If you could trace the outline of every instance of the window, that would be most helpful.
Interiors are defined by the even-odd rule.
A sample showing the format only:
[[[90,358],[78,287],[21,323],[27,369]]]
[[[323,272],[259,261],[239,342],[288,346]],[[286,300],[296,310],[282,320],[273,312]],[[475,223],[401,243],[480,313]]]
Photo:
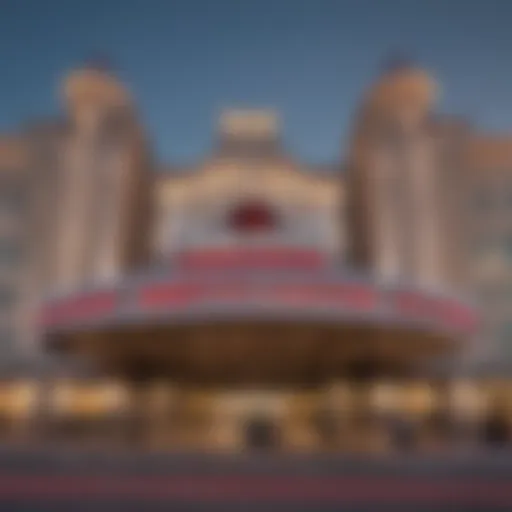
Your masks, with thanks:
[[[509,352],[512,350],[512,322],[505,322],[501,327],[498,332],[499,340],[499,344]]]
[[[19,262],[22,256],[21,244],[15,241],[8,239],[0,239],[0,266],[13,265]]]
[[[130,112],[123,108],[108,113],[103,120],[98,135],[98,144],[107,151],[117,148],[129,134],[130,130],[134,125],[130,116]]]
[[[507,236],[506,236],[503,241],[503,247],[504,253],[507,259],[507,260],[512,261],[512,234],[511,234]]]
[[[499,252],[500,248],[495,238],[487,234],[483,234],[482,236],[477,236],[471,241],[471,245],[470,249],[473,255],[479,260],[495,255]]]
[[[15,300],[15,294],[14,290],[10,287],[4,284],[0,285],[0,311],[7,309],[11,307]]]
[[[11,329],[3,325],[0,329],[0,352],[4,357],[8,355],[14,351],[16,346],[16,339]]]
[[[480,213],[489,211],[493,208],[495,201],[494,195],[490,189],[485,187],[480,187],[476,192],[473,197],[472,205],[474,209]]]
[[[507,296],[508,292],[503,286],[499,285],[484,285],[479,287],[477,293],[479,300],[483,306],[493,306],[501,302]]]
[[[24,197],[24,192],[23,188],[20,183],[11,181],[0,182],[0,213],[7,212],[16,212],[20,210],[22,206]]]

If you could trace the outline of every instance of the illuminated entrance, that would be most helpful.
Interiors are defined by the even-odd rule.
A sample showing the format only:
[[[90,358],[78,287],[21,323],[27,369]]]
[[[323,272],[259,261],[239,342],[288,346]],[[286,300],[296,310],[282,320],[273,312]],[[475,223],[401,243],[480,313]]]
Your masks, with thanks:
[[[88,358],[101,371],[124,381],[133,388],[159,380],[175,393],[169,413],[156,420],[155,412],[145,411],[149,424],[158,423],[159,438],[176,447],[222,447],[228,450],[259,449],[344,449],[350,438],[358,438],[362,447],[382,443],[383,419],[377,415],[389,406],[375,405],[374,393],[386,379],[398,383],[399,387],[412,389],[412,374],[426,362],[459,350],[476,326],[476,316],[472,306],[455,297],[434,294],[414,287],[381,285],[361,276],[346,274],[311,254],[287,252],[223,252],[181,255],[185,266],[177,265],[162,274],[141,275],[121,283],[48,300],[42,313],[47,343],[52,349]],[[415,407],[422,407],[422,412],[408,412],[426,423],[430,400],[418,395],[414,400]],[[332,398],[329,390],[335,382],[345,382],[350,392]]]

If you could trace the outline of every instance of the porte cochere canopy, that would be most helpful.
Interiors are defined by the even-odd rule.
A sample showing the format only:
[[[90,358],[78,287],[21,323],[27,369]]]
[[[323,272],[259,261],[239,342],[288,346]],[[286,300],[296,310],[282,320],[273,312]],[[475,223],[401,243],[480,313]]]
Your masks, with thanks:
[[[110,369],[124,369],[143,362],[154,372],[160,370],[177,378],[201,379],[248,378],[265,381],[282,378],[302,380],[307,375],[314,380],[332,377],[355,361],[371,360],[387,366],[405,365],[457,349],[477,328],[478,316],[474,306],[461,298],[437,292],[423,290],[405,283],[384,284],[337,267],[315,252],[288,250],[251,251],[211,250],[180,254],[169,267],[126,278],[116,283],[82,289],[70,294],[49,297],[43,306],[41,318],[46,343],[54,349],[85,352]]]

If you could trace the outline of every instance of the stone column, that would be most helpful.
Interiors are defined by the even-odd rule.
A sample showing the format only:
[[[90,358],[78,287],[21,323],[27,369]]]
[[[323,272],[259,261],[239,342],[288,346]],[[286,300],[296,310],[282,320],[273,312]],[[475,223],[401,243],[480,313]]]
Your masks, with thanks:
[[[486,406],[483,393],[479,386],[478,382],[463,380],[455,380],[450,383],[450,389],[447,397],[449,401],[451,413],[456,431],[457,447],[464,449],[470,449],[480,442],[480,437],[482,421],[486,411]]]
[[[445,449],[451,446],[456,439],[454,439],[454,429],[455,425],[452,405],[450,402],[450,383],[444,380],[436,381],[430,383],[433,401],[430,413],[427,419],[429,424],[427,426],[429,439],[434,449]]]
[[[324,393],[319,393],[310,397],[307,393],[299,393],[290,397],[290,402],[286,425],[285,438],[286,447],[295,452],[297,451],[304,452],[318,449],[318,436],[313,424],[312,419],[318,407],[318,405],[324,398]]]
[[[128,446],[142,448],[148,444],[148,434],[149,418],[148,409],[149,387],[149,381],[136,379],[128,383],[129,404],[124,416],[123,427],[123,431],[126,442]]]
[[[318,411],[324,416],[326,431],[325,433],[328,437],[327,443],[322,441],[322,434],[319,433],[318,437],[319,443],[333,450],[343,449],[353,444],[350,425],[352,420],[353,410],[353,394],[350,384],[337,381],[332,383],[326,389],[323,397],[318,404]]]
[[[176,391],[170,382],[162,381],[156,382],[149,386],[148,393],[148,408],[147,412],[148,418],[148,438],[150,447],[159,450],[161,450],[169,446],[171,439],[171,434],[173,418],[172,415],[175,408]]]
[[[30,381],[20,381],[11,383],[8,395],[10,424],[10,437],[12,441],[19,443],[25,443],[29,440],[31,431],[31,422],[35,411],[35,407],[37,403],[37,388],[35,383]]]
[[[47,381],[41,379],[37,381],[37,394],[33,406],[32,413],[27,423],[27,436],[30,442],[35,442],[44,439],[44,435],[47,429],[47,424],[49,420],[50,392],[51,387]]]
[[[228,414],[222,412],[218,410],[214,417],[212,432],[212,447],[214,450],[227,451],[242,451],[243,445],[240,434],[240,431],[243,426],[240,417],[234,413]]]

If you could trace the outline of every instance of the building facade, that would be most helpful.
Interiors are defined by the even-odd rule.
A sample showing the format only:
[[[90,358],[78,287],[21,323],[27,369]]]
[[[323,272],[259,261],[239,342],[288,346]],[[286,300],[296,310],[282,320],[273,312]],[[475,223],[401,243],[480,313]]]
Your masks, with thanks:
[[[73,381],[60,382],[51,398],[55,415],[86,417],[89,409],[118,417],[131,399],[133,411],[151,407],[154,423],[150,439],[162,437],[179,446],[204,444],[237,447],[245,443],[241,425],[268,412],[286,433],[289,446],[320,446],[318,428],[310,425],[323,413],[351,409],[351,433],[363,446],[370,437],[357,435],[362,427],[382,433],[359,418],[364,412],[401,407],[423,424],[447,394],[433,390],[431,381],[410,380],[411,369],[433,356],[470,354],[476,362],[507,353],[506,256],[508,237],[505,185],[510,155],[508,141],[484,137],[463,123],[438,116],[435,111],[436,85],[424,71],[410,66],[396,66],[383,72],[361,100],[348,153],[327,169],[304,165],[287,152],[281,141],[280,119],[273,110],[228,110],[219,118],[212,149],[195,167],[171,170],[153,160],[129,90],[109,72],[92,67],[72,72],[62,86],[65,119],[26,128],[0,145],[1,189],[10,197],[9,183],[18,183],[26,199],[16,220],[18,232],[27,243],[22,258],[12,258],[24,278],[10,287],[15,293],[12,310],[5,308],[5,325],[12,325],[12,341],[34,353],[52,348],[92,358],[111,377],[127,379],[134,389],[96,384],[83,388],[78,401]],[[484,323],[473,346],[459,344],[468,332],[469,312],[456,295],[472,296],[483,299]],[[454,388],[450,403],[479,403],[477,393]],[[155,377],[162,379],[149,395],[137,386]],[[272,318],[271,329],[255,320],[255,313]],[[227,315],[235,311],[238,324],[223,325]],[[182,424],[168,420],[181,407]],[[390,376],[401,381],[399,385],[385,381]],[[172,386],[164,379],[173,374]]]
[[[248,247],[285,245],[290,248],[317,249],[333,258],[343,256],[343,231],[340,227],[339,213],[343,200],[343,189],[338,182],[335,174],[316,173],[294,160],[281,145],[278,118],[274,112],[246,111],[228,111],[221,116],[212,153],[201,164],[185,173],[167,173],[161,177],[155,191],[158,214],[156,218],[154,252],[164,259],[182,251],[207,247]],[[271,229],[265,229],[264,222],[272,223]]]
[[[506,352],[508,336],[506,279],[509,238],[507,223],[507,190],[511,143],[508,137],[482,134],[467,124],[437,115],[435,103],[436,86],[425,72],[405,66],[386,71],[365,93],[355,120],[349,153],[324,173],[294,160],[280,144],[279,119],[273,111],[228,112],[220,119],[211,154],[192,169],[168,169],[153,160],[136,112],[136,107],[126,88],[107,72],[89,68],[72,73],[62,87],[66,118],[23,128],[19,133],[1,137],[2,190],[7,202],[22,204],[14,195],[26,197],[20,232],[30,234],[16,266],[34,264],[26,288],[34,292],[115,276],[142,261],[165,259],[174,252],[210,241],[226,246],[235,241],[226,228],[228,214],[244,199],[264,195],[283,218],[280,234],[292,245],[322,245],[328,253],[355,266],[370,268],[382,277],[413,277],[424,285],[465,289],[482,300],[486,314],[485,344]],[[27,318],[35,314],[37,298],[24,299],[30,292],[15,292],[25,306]],[[346,225],[353,226],[351,241],[346,238]],[[132,232],[149,238],[128,240]],[[20,250],[9,245],[5,257]],[[19,181],[20,192],[14,192],[12,181]],[[146,229],[131,229],[138,222]],[[19,341],[20,347],[34,342]],[[20,333],[19,340],[31,337]]]
[[[483,335],[489,345],[489,351],[502,361],[510,360],[511,334],[510,320],[511,314],[508,293],[511,264],[510,259],[512,238],[510,222],[510,186],[512,162],[512,139],[501,136],[473,136],[470,140],[465,158],[466,180],[466,210],[468,231],[466,245],[468,261],[467,284],[480,301],[484,314]]]
[[[2,350],[7,358],[12,356],[15,349],[17,334],[24,331],[24,314],[23,305],[20,301],[21,290],[26,288],[23,264],[25,260],[27,247],[26,232],[25,228],[29,198],[27,192],[27,160],[20,140],[15,137],[6,137],[0,140],[1,211],[0,216],[1,258],[2,262],[1,279],[1,335]]]
[[[407,65],[386,70],[365,93],[357,112],[348,153],[326,170],[300,164],[282,148],[278,115],[268,111],[228,111],[220,118],[211,153],[193,168],[171,169],[153,160],[134,103],[126,87],[106,71],[88,67],[70,74],[61,88],[66,117],[25,127],[16,134],[1,137],[0,165],[5,176],[2,186],[5,195],[14,197],[12,179],[6,176],[14,170],[20,176],[19,195],[27,196],[21,232],[30,234],[23,250],[24,258],[15,265],[32,265],[24,292],[16,292],[23,310],[21,325],[36,314],[38,295],[44,291],[115,277],[143,261],[168,259],[174,252],[211,243],[227,246],[241,241],[243,235],[228,229],[230,213],[235,216],[237,205],[251,201],[257,211],[259,197],[268,198],[268,208],[283,227],[259,237],[245,236],[245,243],[271,243],[272,236],[286,239],[290,246],[322,247],[327,253],[355,267],[370,269],[382,278],[412,278],[425,286],[462,289],[482,299],[487,325],[482,338],[490,350],[508,350],[507,295],[504,291],[508,244],[506,185],[508,181],[510,142],[507,137],[481,134],[468,124],[440,116],[436,111],[436,83],[423,71]],[[31,334],[12,335],[18,346],[35,346],[35,325]],[[346,239],[347,225],[351,230],[351,240]]]
[[[406,64],[386,70],[367,92],[356,117],[345,182],[349,204],[347,222],[356,227],[350,255],[355,264],[374,267],[382,277],[416,278],[422,285],[463,290],[473,296],[480,305],[483,316],[482,329],[469,357],[479,361],[504,361],[508,358],[509,333],[507,288],[509,229],[507,206],[511,136],[485,134],[462,120],[440,116],[436,109],[436,85],[427,73]],[[490,367],[506,366],[490,363]]]

